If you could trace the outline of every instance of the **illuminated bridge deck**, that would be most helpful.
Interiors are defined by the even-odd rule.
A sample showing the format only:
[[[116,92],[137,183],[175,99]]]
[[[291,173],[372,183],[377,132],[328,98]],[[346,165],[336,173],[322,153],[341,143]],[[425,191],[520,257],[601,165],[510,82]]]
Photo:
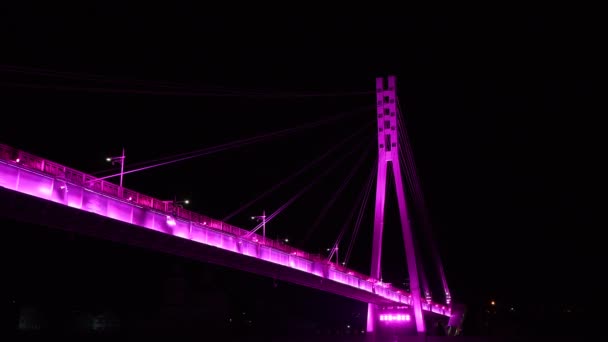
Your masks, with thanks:
[[[411,294],[348,269],[329,263],[325,258],[296,249],[279,241],[268,239],[244,229],[189,211],[170,202],[158,200],[86,174],[13,148],[9,146],[0,144],[0,194],[2,202],[0,215],[93,235],[103,238],[135,244],[251,272],[334,293],[361,301],[383,305],[411,305]],[[444,316],[451,316],[450,306],[423,301],[423,310]]]

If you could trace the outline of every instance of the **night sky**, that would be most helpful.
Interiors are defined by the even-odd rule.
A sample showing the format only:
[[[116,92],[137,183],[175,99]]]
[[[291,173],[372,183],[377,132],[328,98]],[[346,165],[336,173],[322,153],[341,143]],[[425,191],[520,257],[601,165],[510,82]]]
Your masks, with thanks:
[[[285,239],[308,252],[323,252],[334,243],[376,162],[375,77],[397,75],[397,88],[435,238],[455,301],[465,303],[476,313],[491,300],[529,312],[570,310],[589,313],[598,286],[594,275],[600,269],[597,232],[603,228],[593,218],[596,169],[592,165],[599,128],[587,118],[597,111],[588,103],[592,92],[585,19],[530,11],[499,10],[426,13],[364,10],[319,12],[293,4],[293,8],[239,10],[150,3],[143,5],[2,5],[0,70],[1,142],[76,169],[101,176],[119,172],[104,160],[125,148],[127,171],[152,161],[292,128],[287,134],[125,176],[124,187],[162,199],[190,199],[189,209],[221,220],[284,179],[293,174],[359,129],[360,133],[330,157],[231,218],[228,222],[249,229],[256,225],[249,216],[273,212],[315,179],[313,186],[267,225],[269,236]],[[231,299],[225,310],[234,312],[263,300],[278,315],[280,304],[295,296],[293,307],[304,317],[312,317],[314,308],[335,301],[347,318],[364,305],[288,285],[272,286],[272,280],[155,253],[35,227],[25,227],[2,241],[9,249],[14,295],[31,304],[51,300],[53,292],[42,294],[24,285],[33,281],[64,289],[63,277],[97,289],[110,287],[118,310],[153,310],[157,291],[137,291],[146,282],[156,289],[179,272],[191,288],[199,280],[202,296]],[[389,193],[383,274],[384,281],[401,284],[407,275],[393,196]],[[348,265],[363,273],[369,273],[373,209],[369,204]],[[102,301],[89,292],[68,295],[73,305]],[[360,165],[333,206],[326,206],[355,165]],[[346,250],[352,234],[348,231],[340,245]],[[219,286],[208,278],[242,284]],[[341,157],[343,162],[315,181]],[[42,237],[61,247],[52,248],[41,242]],[[95,265],[90,272],[79,263]],[[324,124],[299,128],[315,121]],[[128,270],[140,269],[141,277]],[[43,267],[53,264],[54,273]]]

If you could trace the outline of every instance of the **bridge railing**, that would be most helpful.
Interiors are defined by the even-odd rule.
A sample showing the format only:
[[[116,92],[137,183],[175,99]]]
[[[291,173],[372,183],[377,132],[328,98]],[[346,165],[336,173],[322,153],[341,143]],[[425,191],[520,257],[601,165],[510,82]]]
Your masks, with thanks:
[[[22,167],[52,176],[57,181],[69,182],[124,201],[155,210],[174,217],[200,224],[206,227],[223,231],[235,236],[250,240],[265,246],[312,261],[330,263],[327,259],[318,254],[312,254],[298,249],[283,242],[266,238],[256,233],[252,233],[248,230],[240,228],[195,212],[190,211],[170,201],[164,201],[151,197],[84,173],[45,159],[0,143],[0,160],[15,163]],[[376,291],[388,293],[383,296],[395,295],[393,292],[400,293],[398,289],[393,288],[391,284],[378,282],[368,276],[349,269],[342,265],[332,264],[332,269],[374,284]],[[428,309],[437,312],[445,310],[445,307],[436,307],[429,305]],[[391,293],[386,291],[392,288]]]
[[[39,171],[52,176],[58,180],[77,184],[98,192],[144,207],[150,208],[179,218],[197,223],[207,227],[227,232],[238,237],[245,238],[276,249],[314,261],[324,261],[320,255],[308,253],[297,249],[280,241],[265,238],[256,233],[252,234],[248,230],[237,227],[201,214],[190,211],[170,201],[163,201],[137,192],[107,181],[31,154],[4,144],[0,144],[0,159],[18,164],[23,167]]]

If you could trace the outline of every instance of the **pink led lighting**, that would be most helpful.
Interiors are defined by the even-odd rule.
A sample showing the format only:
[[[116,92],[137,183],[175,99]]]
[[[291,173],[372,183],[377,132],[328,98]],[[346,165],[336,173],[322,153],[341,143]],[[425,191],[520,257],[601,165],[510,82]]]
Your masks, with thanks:
[[[406,262],[410,280],[411,290],[413,295],[412,302],[414,319],[418,333],[424,333],[426,329],[423,320],[423,304],[420,300],[421,296],[418,265],[413,236],[407,209],[405,189],[401,170],[402,165],[399,156],[400,147],[399,142],[398,118],[396,86],[396,76],[388,76],[386,87],[384,78],[378,77],[376,81],[378,136],[377,144],[378,148],[378,161],[376,181],[376,197],[374,215],[374,227],[372,241],[372,254],[370,278],[379,279],[381,274],[381,260],[387,185],[390,175],[388,170],[392,169],[392,176],[397,198],[397,205],[399,213],[406,257]],[[387,291],[388,287],[380,282],[380,287],[376,287],[376,291],[381,292],[386,297],[391,298],[392,294]],[[367,332],[374,331],[374,320],[367,320]],[[372,316],[375,310],[372,304],[368,304],[368,316]]]
[[[261,240],[254,236],[250,241],[237,228],[208,218],[195,220],[179,217],[154,207],[154,200],[142,194],[131,195],[132,190],[124,189],[129,194],[124,197],[117,191],[118,187],[110,183],[104,183],[102,187],[87,186],[81,183],[90,177],[72,169],[68,175],[72,178],[65,180],[63,173],[57,176],[46,170],[65,170],[65,167],[46,160],[42,164],[41,160],[34,156],[24,157],[20,164],[14,164],[10,154],[0,154],[0,186],[12,190],[124,222],[130,223],[135,226],[149,229],[230,251],[284,266],[352,287],[355,290],[361,290],[393,302],[413,306],[411,294],[405,293],[401,295],[387,283],[378,282],[377,278],[364,276],[346,268],[342,269],[331,268],[311,257],[307,252],[284,247],[276,248],[271,240]],[[395,322],[415,321],[415,311],[408,314],[401,313],[383,314],[380,321]],[[439,314],[449,316],[449,308],[445,311],[438,307]],[[0,151],[13,149],[0,144]],[[322,282],[330,287],[336,285],[331,282]],[[429,311],[435,308],[429,305],[424,309]],[[379,316],[374,312],[374,321],[378,321]],[[65,182],[69,181],[69,194]]]
[[[408,314],[381,314],[380,317],[380,321],[389,322],[403,322],[407,321],[409,322],[411,320],[411,316]]]
[[[175,220],[171,216],[167,216],[167,224],[170,226],[175,226],[176,224]]]
[[[39,187],[39,191],[44,194],[46,195],[50,195],[52,192],[52,190],[46,187]]]

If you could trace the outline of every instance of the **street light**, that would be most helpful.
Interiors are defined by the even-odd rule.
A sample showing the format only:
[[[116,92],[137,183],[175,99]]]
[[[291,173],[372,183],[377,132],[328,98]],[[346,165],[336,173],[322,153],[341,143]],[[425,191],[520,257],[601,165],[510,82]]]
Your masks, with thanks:
[[[336,258],[336,265],[339,266],[339,256],[338,252],[339,250],[338,246],[334,246],[333,248],[327,248],[327,251],[329,251],[333,253],[335,250]],[[330,252],[329,260],[331,263],[331,254]]]
[[[266,219],[265,210],[263,210],[263,214],[260,216],[252,216],[251,219],[263,220],[262,221],[262,223],[263,237],[265,241],[266,233]]]
[[[178,201],[175,197],[173,200],[166,200],[161,202],[165,204],[165,205],[170,204],[172,204],[174,208],[174,212],[177,207],[183,208],[183,205],[181,204],[189,204],[189,200],[187,199]],[[166,210],[166,207],[165,208]]]
[[[120,181],[119,185],[122,189],[123,179],[124,168],[125,154],[125,150],[123,147],[122,151],[122,155],[117,157],[110,157],[106,158],[106,161],[111,162],[113,166],[115,162],[116,163],[120,163],[121,167],[120,176]]]
[[[189,200],[188,199],[177,201],[175,198],[174,200],[170,200],[162,201],[164,203],[170,203],[176,206],[182,207],[184,207],[180,205],[182,204],[189,204]]]

